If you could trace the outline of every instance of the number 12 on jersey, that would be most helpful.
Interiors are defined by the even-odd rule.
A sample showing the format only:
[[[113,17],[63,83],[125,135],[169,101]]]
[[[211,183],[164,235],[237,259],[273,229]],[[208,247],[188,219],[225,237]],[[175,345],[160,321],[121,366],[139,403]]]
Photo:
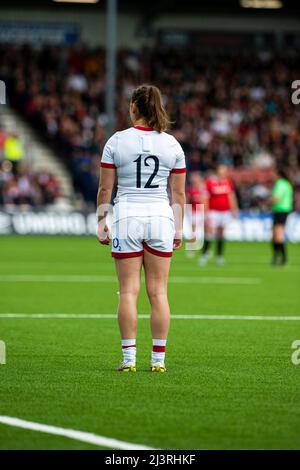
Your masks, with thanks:
[[[137,165],[136,180],[136,186],[137,188],[141,188],[141,182],[142,166],[150,166],[154,165],[153,171],[145,185],[144,188],[157,188],[160,186],[157,184],[151,184],[153,180],[157,174],[159,169],[159,160],[157,156],[151,155],[144,157],[141,155],[134,161]]]

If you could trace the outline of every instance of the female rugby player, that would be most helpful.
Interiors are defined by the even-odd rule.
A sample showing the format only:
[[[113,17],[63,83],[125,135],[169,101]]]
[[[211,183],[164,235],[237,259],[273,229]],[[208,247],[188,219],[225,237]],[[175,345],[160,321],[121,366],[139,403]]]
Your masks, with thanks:
[[[233,215],[237,214],[238,206],[233,185],[227,176],[228,171],[226,166],[220,163],[216,168],[216,174],[209,177],[206,182],[207,202],[208,209],[205,226],[205,237],[202,254],[199,260],[199,265],[202,266],[206,265],[208,258],[208,254],[210,246],[212,240],[216,240],[216,263],[220,265],[224,264],[224,259],[223,255],[224,251],[224,234],[226,226],[231,220]]]
[[[186,191],[186,196],[187,202],[191,208],[190,218],[191,216],[191,238],[187,241],[186,246],[186,256],[190,258],[194,257],[196,253],[197,241],[197,233],[198,229],[197,225],[200,224],[200,218],[202,215],[198,209],[199,205],[203,205],[205,211],[205,206],[207,199],[206,184],[204,179],[198,171],[194,171],[189,174],[189,179]]]
[[[122,342],[123,360],[118,371],[136,372],[137,302],[140,287],[141,268],[144,266],[147,293],[151,307],[152,357],[150,370],[154,372],[165,372],[165,351],[170,319],[170,312],[167,294],[168,277],[172,252],[181,246],[183,214],[185,201],[185,157],[181,147],[174,137],[165,132],[169,123],[167,114],[163,106],[159,89],[154,86],[142,85],[133,92],[130,104],[130,116],[134,126],[114,134],[107,142],[103,151],[97,202],[98,210],[98,239],[101,244],[108,244],[112,238],[112,255],[115,259],[119,288],[118,319]],[[115,180],[118,184],[117,196],[114,201],[113,219],[111,235],[106,222],[107,206],[110,202]],[[170,188],[171,201],[169,201],[167,190],[168,183]]]
[[[287,256],[285,244],[285,226],[287,218],[293,207],[293,187],[285,170],[281,168],[276,171],[276,180],[272,192],[272,201],[273,223],[272,237],[273,255],[272,265],[279,265],[284,266],[287,262]]]

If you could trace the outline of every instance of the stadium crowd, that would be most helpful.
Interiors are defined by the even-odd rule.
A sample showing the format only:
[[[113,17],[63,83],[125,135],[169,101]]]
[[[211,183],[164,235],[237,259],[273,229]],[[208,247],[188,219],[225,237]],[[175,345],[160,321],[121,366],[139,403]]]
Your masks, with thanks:
[[[208,174],[216,163],[224,163],[230,166],[230,175],[236,188],[240,209],[258,208],[267,209],[266,201],[273,183],[272,167],[276,164],[284,164],[289,171],[296,187],[300,187],[300,108],[291,103],[291,83],[300,76],[299,64],[296,51],[284,50],[283,54],[267,51],[252,51],[210,55],[188,51],[173,50],[164,46],[139,52],[119,51],[118,63],[117,98],[117,129],[123,129],[129,126],[128,101],[135,86],[143,82],[152,82],[161,88],[166,106],[173,123],[171,131],[185,149],[188,172],[199,171],[204,175]],[[72,174],[75,190],[82,193],[87,203],[95,203],[97,190],[99,157],[105,141],[105,55],[102,49],[89,49],[84,46],[74,48],[45,46],[35,50],[29,46],[0,47],[0,77],[6,81],[10,103],[31,121],[64,160]]]
[[[54,203],[60,194],[60,188],[59,181],[53,175],[46,171],[34,172],[26,157],[26,152],[21,139],[14,133],[8,133],[0,129],[0,204],[7,208],[17,206],[27,207],[32,206],[42,206]]]

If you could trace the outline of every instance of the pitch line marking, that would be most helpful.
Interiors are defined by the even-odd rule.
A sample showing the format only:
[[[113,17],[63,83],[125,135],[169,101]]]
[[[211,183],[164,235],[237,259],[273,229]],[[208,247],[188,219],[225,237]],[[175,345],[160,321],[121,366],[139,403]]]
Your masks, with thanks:
[[[193,315],[175,314],[171,316],[171,320],[239,320],[262,321],[300,321],[300,316],[273,316],[251,315],[221,315],[197,314]],[[77,314],[55,313],[0,313],[0,318],[22,318],[47,319],[51,318],[66,319],[117,319],[117,314]],[[138,319],[148,319],[151,317],[146,314],[139,314]]]
[[[114,283],[118,282],[116,276],[92,275],[29,275],[0,275],[0,281],[5,282],[65,282],[84,283],[82,282],[91,283],[93,282]],[[170,283],[181,284],[230,284],[252,285],[256,285],[262,282],[261,278],[252,277],[254,278],[223,277],[207,277],[202,276],[198,277],[172,276],[168,279]],[[144,282],[143,278],[141,282]]]
[[[61,436],[99,446],[113,449],[128,450],[154,450],[154,449],[146,446],[127,442],[94,434],[95,433],[84,432],[76,430],[38,423],[25,420],[14,417],[4,416],[0,416],[0,424],[4,424],[6,425],[39,432]]]

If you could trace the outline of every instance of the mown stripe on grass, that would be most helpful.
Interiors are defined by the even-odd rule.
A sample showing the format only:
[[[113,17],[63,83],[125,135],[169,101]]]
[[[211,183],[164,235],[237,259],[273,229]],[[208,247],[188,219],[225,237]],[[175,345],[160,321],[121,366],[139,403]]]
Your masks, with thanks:
[[[91,433],[65,428],[42,424],[21,419],[14,417],[4,416],[0,416],[0,424],[6,425],[39,432],[61,436],[95,445],[97,446],[114,449],[127,450],[154,450],[152,448],[142,445],[119,440],[113,438],[109,438]]]
[[[225,315],[203,314],[186,315],[182,314],[175,314],[170,316],[172,320],[180,319],[178,320],[239,320],[262,321],[300,321],[300,316],[282,316],[242,315]],[[78,319],[117,319],[117,314],[93,314],[81,313],[77,314],[57,313],[0,313],[0,318],[30,318],[41,319],[45,318]],[[151,317],[146,314],[138,314],[139,319],[148,319]]]
[[[27,274],[23,275],[0,275],[0,281],[3,282],[50,282],[83,283],[96,283],[100,282],[105,283],[116,283],[117,279],[116,276],[110,275],[46,275],[31,275]],[[262,278],[253,277],[249,278],[231,277],[201,276],[197,277],[171,276],[169,279],[169,283],[188,284],[226,284],[249,285],[256,285],[262,282]]]

